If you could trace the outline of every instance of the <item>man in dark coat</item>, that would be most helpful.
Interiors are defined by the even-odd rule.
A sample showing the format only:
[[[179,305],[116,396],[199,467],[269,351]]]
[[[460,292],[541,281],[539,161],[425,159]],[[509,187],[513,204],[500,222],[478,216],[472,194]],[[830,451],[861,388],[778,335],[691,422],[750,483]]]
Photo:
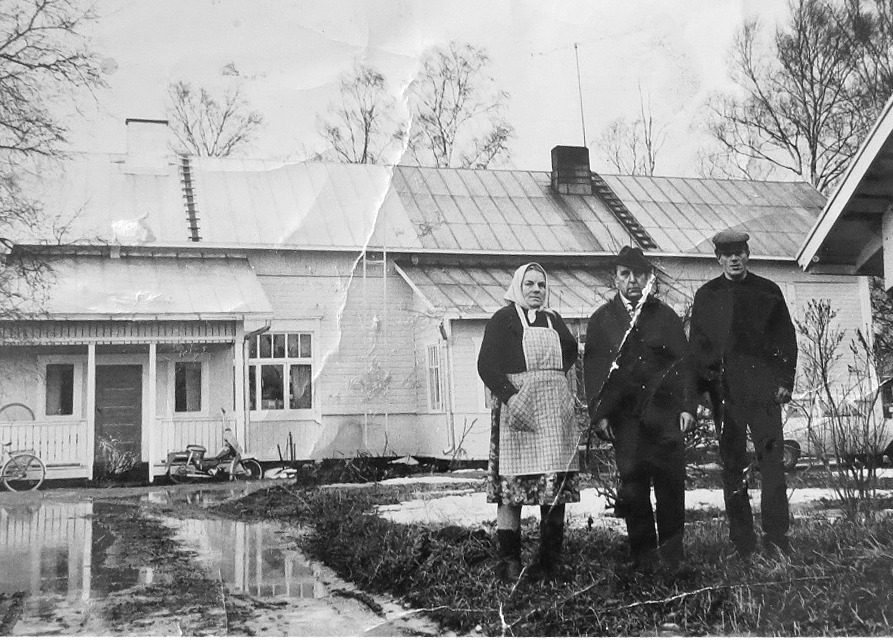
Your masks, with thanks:
[[[683,436],[694,424],[696,408],[695,392],[690,370],[688,345],[681,320],[671,308],[651,295],[641,301],[653,269],[639,248],[624,247],[617,256],[614,277],[617,295],[594,312],[588,323],[584,357],[584,381],[592,427],[601,439],[613,441],[620,480],[615,515],[626,519],[631,557],[636,565],[649,566],[658,555],[671,566],[678,565],[683,555],[685,457]],[[656,524],[650,496],[652,483],[656,500]],[[639,311],[634,326],[630,329],[637,307]],[[611,371],[615,359],[618,367]]]
[[[761,475],[761,505],[764,544],[789,552],[789,514],[783,463],[783,442],[781,406],[790,401],[795,377],[797,353],[796,333],[784,298],[778,285],[749,271],[748,234],[739,232],[725,231],[714,236],[715,253],[724,273],[700,287],[695,296],[692,312],[690,340],[696,364],[699,389],[709,394],[719,437],[719,446],[723,469],[724,498],[730,527],[730,538],[740,556],[748,557],[756,548],[752,514],[747,489],[746,431],[749,427]]]

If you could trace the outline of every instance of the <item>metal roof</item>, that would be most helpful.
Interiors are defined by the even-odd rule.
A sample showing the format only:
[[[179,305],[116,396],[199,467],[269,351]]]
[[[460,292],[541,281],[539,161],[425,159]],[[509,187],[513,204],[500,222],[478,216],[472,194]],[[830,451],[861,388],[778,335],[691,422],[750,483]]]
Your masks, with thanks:
[[[50,271],[45,289],[38,290],[29,310],[21,311],[32,316],[56,319],[239,319],[246,317],[271,317],[272,308],[258,279],[246,259],[121,257],[82,256],[67,256],[49,260]]]
[[[71,238],[140,246],[337,249],[386,248],[391,251],[520,254],[529,255],[609,253],[634,242],[618,216],[596,195],[557,195],[550,187],[550,172],[376,166],[306,162],[297,163],[190,157],[190,185],[185,184],[174,158],[164,168],[133,168],[123,156],[83,155],[74,158],[57,176],[42,176],[42,193],[49,212],[74,215]],[[807,184],[605,175],[604,179],[658,246],[656,252],[675,254],[713,254],[709,240],[718,229],[741,228],[751,233],[753,255],[791,259],[822,207],[823,197]],[[200,241],[191,243],[184,191],[188,189],[194,202]]]
[[[490,266],[426,265],[417,266],[404,262],[397,262],[398,271],[427,306],[438,313],[464,318],[488,318],[506,304],[503,295],[511,281],[515,268]],[[595,268],[569,267],[564,264],[559,268],[544,267],[548,274],[550,299],[549,307],[568,319],[587,319],[598,306],[614,296],[615,292],[609,271],[611,264],[607,262],[604,266]],[[672,306],[683,306],[686,294],[681,291],[669,290],[660,294],[660,298]]]
[[[713,246],[710,240],[715,233],[729,228],[749,232],[751,254],[758,256],[793,258],[803,239],[815,221],[824,203],[824,197],[808,184],[800,182],[763,182],[730,180],[607,175],[601,175],[656,242],[660,250],[668,252],[713,254]]]

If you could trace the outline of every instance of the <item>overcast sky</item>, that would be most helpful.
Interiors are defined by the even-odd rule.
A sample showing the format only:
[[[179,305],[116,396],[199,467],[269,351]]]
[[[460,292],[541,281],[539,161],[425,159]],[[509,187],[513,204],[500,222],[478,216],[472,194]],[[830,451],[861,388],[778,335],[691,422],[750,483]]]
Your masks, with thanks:
[[[238,80],[255,110],[263,112],[267,123],[248,156],[301,158],[323,147],[316,130],[316,116],[337,97],[337,76],[359,60],[379,68],[389,80],[392,92],[398,97],[417,71],[420,54],[427,47],[457,39],[488,49],[495,83],[511,95],[508,117],[516,131],[509,168],[548,169],[550,148],[558,144],[580,145],[582,139],[573,44],[578,42],[588,143],[614,118],[637,113],[639,83],[651,96],[656,117],[666,125],[667,140],[657,164],[660,175],[690,175],[696,172],[699,114],[707,95],[728,86],[725,61],[735,32],[746,16],[758,15],[771,26],[785,18],[786,0],[669,0],[497,1],[491,0],[414,2],[350,0],[95,0],[100,17],[92,45],[104,58],[109,86],[86,111],[86,120],[73,120],[72,146],[83,151],[125,151],[125,118],[163,118],[167,85],[179,79],[219,89]],[[239,79],[222,72],[231,63],[239,73]],[[595,169],[609,170],[592,152]]]

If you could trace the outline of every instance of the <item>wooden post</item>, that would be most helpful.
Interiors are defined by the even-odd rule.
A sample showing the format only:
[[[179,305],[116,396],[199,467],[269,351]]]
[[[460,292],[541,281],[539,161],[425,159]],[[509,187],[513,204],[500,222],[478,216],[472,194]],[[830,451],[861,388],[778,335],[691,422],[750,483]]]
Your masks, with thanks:
[[[148,449],[148,482],[152,484],[154,477],[153,467],[155,458],[157,403],[157,343],[153,341],[149,345],[148,386],[148,399],[147,403],[148,409],[147,437]]]
[[[248,439],[249,420],[247,412],[246,397],[245,346],[244,321],[236,324],[236,332],[233,347],[234,408],[235,434],[243,449],[247,452],[251,451]]]
[[[893,206],[888,206],[882,217],[882,248],[885,288],[889,293],[893,287]]]
[[[91,342],[88,346],[87,377],[87,393],[85,402],[87,431],[86,442],[86,458],[87,476],[88,480],[92,480],[93,476],[95,457],[96,389],[96,344]]]

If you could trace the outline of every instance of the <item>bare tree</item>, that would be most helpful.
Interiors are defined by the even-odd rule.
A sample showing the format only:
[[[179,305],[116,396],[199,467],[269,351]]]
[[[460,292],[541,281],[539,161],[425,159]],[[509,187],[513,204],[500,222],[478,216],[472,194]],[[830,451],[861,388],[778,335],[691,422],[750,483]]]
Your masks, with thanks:
[[[764,42],[764,31],[756,20],[747,20],[735,41],[730,62],[730,72],[740,91],[716,96],[710,101],[711,119],[708,128],[724,151],[743,159],[753,159],[800,176],[821,191],[827,191],[844,171],[872,120],[860,108],[863,103],[863,89],[858,72],[864,49],[857,42],[845,9],[831,0],[792,0],[790,24],[776,29],[768,43]]]
[[[445,167],[487,168],[490,164],[507,160],[509,153],[508,144],[515,130],[503,117],[509,96],[506,92],[492,88],[495,80],[485,72],[490,60],[485,50],[453,41],[446,49],[438,47],[429,50],[423,57],[419,74],[410,86],[412,117],[411,126],[406,136],[408,153],[418,164]]]
[[[633,120],[623,116],[614,120],[603,130],[595,143],[609,164],[620,174],[654,176],[657,157],[665,141],[665,127],[656,124],[650,100],[645,98],[640,85],[639,90],[639,116]]]
[[[242,150],[253,140],[264,122],[262,114],[251,109],[242,92],[241,86],[237,85],[223,92],[222,96],[216,97],[203,87],[194,87],[189,82],[180,81],[170,84],[168,95],[168,118],[178,144],[183,150],[198,156],[225,157]]]
[[[342,74],[339,80],[339,103],[330,105],[326,116],[318,115],[317,129],[330,146],[330,152],[321,156],[348,163],[376,163],[383,160],[389,150],[395,145],[397,128],[392,116],[395,107],[394,100],[387,94],[385,76],[369,65],[357,64],[351,72]]]
[[[90,50],[84,33],[95,18],[91,10],[72,0],[0,0],[0,318],[15,318],[23,306],[36,307],[34,300],[47,274],[46,267],[35,247],[57,242],[64,231],[56,217],[48,217],[26,187],[27,179],[40,171],[41,165],[63,157],[68,127],[58,115],[74,105],[80,90],[91,90],[103,85],[98,59]]]

